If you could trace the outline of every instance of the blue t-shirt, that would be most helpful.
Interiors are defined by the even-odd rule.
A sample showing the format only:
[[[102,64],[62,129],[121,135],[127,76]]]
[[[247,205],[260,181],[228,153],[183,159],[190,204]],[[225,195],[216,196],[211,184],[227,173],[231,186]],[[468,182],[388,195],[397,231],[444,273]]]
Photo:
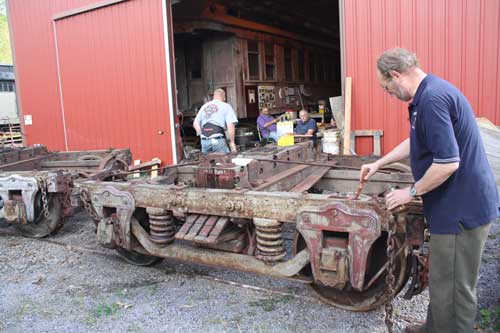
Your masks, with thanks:
[[[430,227],[431,233],[438,234],[455,234],[460,232],[460,223],[468,230],[487,223],[499,217],[499,198],[495,180],[487,159],[477,123],[471,106],[466,98],[458,89],[448,82],[429,73],[420,84],[413,100],[409,105],[409,114],[411,123],[410,136],[410,157],[412,172],[416,181],[420,180],[432,163],[442,163],[459,162],[459,169],[443,183],[435,189],[422,196],[425,216]]]
[[[309,129],[314,129],[313,140],[316,140],[316,133],[318,130],[318,128],[315,120],[311,118],[309,118],[306,122],[302,122],[302,120],[299,120],[296,125],[295,132],[297,134],[303,135],[307,134],[307,133]]]

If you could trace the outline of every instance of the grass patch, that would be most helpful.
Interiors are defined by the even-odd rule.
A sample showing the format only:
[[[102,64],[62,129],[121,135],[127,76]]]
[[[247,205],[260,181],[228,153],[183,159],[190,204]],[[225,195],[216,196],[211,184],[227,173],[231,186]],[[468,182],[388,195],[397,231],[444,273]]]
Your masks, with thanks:
[[[116,303],[111,303],[113,304],[105,305],[105,304],[97,306],[94,312],[95,317],[99,318],[105,316],[111,316],[117,313],[120,308],[120,306]]]
[[[480,309],[479,314],[479,327],[489,332],[500,332],[500,306],[496,306],[488,309]]]
[[[119,290],[117,293],[117,295],[123,296],[127,296],[128,292],[128,290],[126,289],[121,289],[123,290]]]
[[[11,318],[15,318],[17,320],[22,321],[28,314],[32,316],[36,316],[41,318],[48,319],[56,316],[61,314],[60,310],[51,308],[50,306],[46,304],[42,301],[35,301],[30,298],[23,298],[22,304],[18,307],[15,310],[11,316]],[[4,332],[1,330],[0,328],[0,332]]]
[[[13,315],[14,318],[21,320],[29,313],[31,313],[33,308],[34,308],[34,303],[32,299],[30,298],[24,298],[22,303],[15,311]]]
[[[142,327],[141,327],[134,323],[133,323],[129,325],[127,329],[127,332],[141,332],[143,330]]]
[[[214,317],[216,318],[211,318],[206,321],[210,324],[221,325],[221,324],[223,325],[227,324],[227,321],[222,319],[223,318]]]
[[[489,234],[488,237],[489,238],[494,240],[497,239],[498,235],[499,234]]]
[[[261,307],[264,311],[269,312],[275,310],[279,303],[288,303],[294,297],[290,296],[284,296],[280,297],[272,297],[249,302],[250,307]]]
[[[160,285],[159,287],[159,283],[154,283],[156,284],[152,284],[148,287],[152,295],[156,294],[158,292]]]

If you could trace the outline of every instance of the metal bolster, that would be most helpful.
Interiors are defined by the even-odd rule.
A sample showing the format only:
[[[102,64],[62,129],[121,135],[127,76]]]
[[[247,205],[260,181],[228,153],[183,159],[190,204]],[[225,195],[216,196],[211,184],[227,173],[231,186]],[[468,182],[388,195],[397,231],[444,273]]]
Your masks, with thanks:
[[[333,201],[348,201],[344,199],[333,199],[324,194],[307,194],[284,192],[270,192],[248,191],[242,193],[234,190],[187,188],[174,185],[162,185],[119,183],[86,181],[78,183],[79,187],[86,189],[91,193],[100,191],[107,186],[112,186],[120,190],[129,191],[133,194],[137,207],[152,207],[181,212],[244,218],[257,218],[274,219],[284,223],[296,223],[297,212],[311,206],[322,206]],[[372,209],[375,205],[373,203],[357,202],[356,206],[360,208]],[[385,215],[381,215],[384,221]],[[379,214],[388,214],[383,212]]]
[[[281,277],[292,277],[298,274],[310,261],[309,251],[307,249],[303,250],[288,261],[272,265],[267,264],[251,256],[233,253],[191,247],[177,244],[172,244],[165,247],[160,246],[152,242],[148,234],[137,221],[132,220],[131,227],[132,233],[141,245],[146,250],[146,254],[164,258],[171,258],[213,266],[219,266],[228,267],[242,271],[269,275]],[[141,252],[139,247],[136,251]]]

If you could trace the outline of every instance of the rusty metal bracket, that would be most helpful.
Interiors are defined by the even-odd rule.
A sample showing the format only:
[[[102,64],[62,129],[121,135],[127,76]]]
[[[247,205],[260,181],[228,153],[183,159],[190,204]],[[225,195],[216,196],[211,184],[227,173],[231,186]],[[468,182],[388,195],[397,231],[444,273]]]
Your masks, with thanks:
[[[4,204],[3,210],[5,219],[8,223],[13,224],[27,224],[26,207],[23,201],[13,200],[7,200]]]
[[[373,210],[349,205],[339,202],[317,207],[307,207],[298,212],[297,229],[304,238],[311,253],[311,266],[315,282],[328,286],[341,288],[346,284],[348,277],[353,288],[360,291],[363,289],[363,285],[369,252],[372,245],[381,233],[381,224],[379,215]],[[338,237],[334,235],[342,235],[347,238]]]
[[[133,197],[129,192],[117,190],[116,188],[109,186],[100,191],[92,193],[91,198],[92,204],[97,214],[101,220],[99,223],[107,223],[110,216],[115,215],[119,225],[115,225],[116,235],[115,243],[119,246],[125,249],[132,250],[132,245],[130,228],[131,218],[135,209],[135,201]]]
[[[47,192],[52,193],[66,193],[70,191],[71,179],[70,175],[61,171],[55,172],[49,172],[46,174]]]
[[[8,175],[10,176],[0,177],[0,196],[6,204],[11,198],[13,191],[21,191],[22,200],[24,204],[26,212],[26,217],[28,222],[33,222],[35,218],[35,200],[36,194],[39,189],[38,183],[35,177],[26,177],[18,175]]]

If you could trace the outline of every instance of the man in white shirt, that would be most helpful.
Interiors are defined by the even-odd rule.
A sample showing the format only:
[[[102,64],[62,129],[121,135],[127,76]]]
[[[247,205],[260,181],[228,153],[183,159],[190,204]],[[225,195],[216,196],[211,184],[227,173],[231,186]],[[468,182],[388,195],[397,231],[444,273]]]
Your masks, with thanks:
[[[230,153],[229,147],[232,152],[237,152],[235,142],[235,125],[239,122],[231,105],[225,102],[225,91],[219,88],[214,91],[213,100],[204,104],[200,109],[192,125],[201,139],[202,154],[206,154],[214,152],[219,152]],[[228,147],[225,134],[226,130],[229,141]]]

